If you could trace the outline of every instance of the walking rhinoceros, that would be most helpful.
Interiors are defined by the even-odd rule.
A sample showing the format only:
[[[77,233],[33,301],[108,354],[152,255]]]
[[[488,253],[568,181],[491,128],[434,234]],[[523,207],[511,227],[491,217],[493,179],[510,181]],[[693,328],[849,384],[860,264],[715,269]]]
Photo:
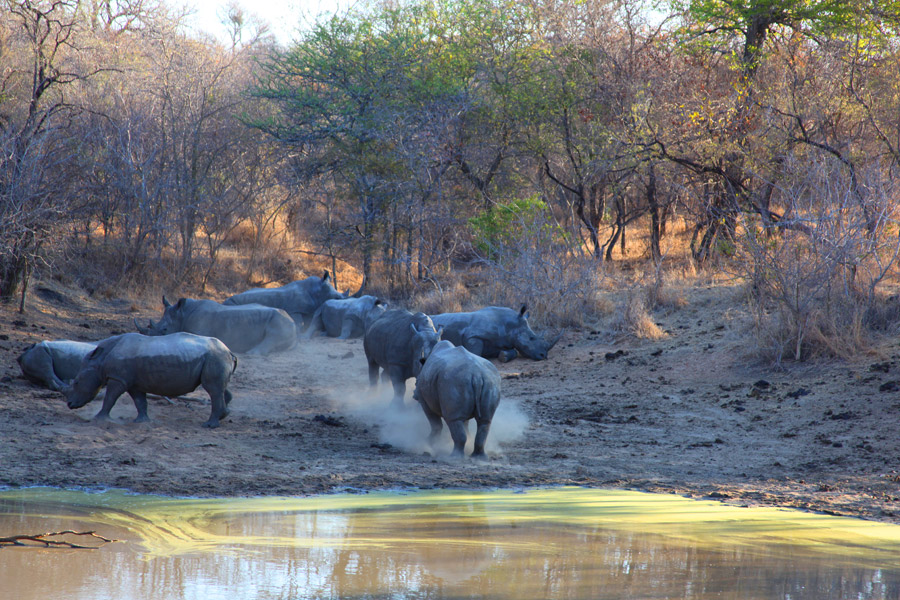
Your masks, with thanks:
[[[163,296],[164,315],[157,323],[150,321],[149,327],[142,327],[135,321],[138,331],[145,335],[163,335],[180,332],[218,338],[232,351],[238,353],[267,354],[291,349],[297,342],[294,321],[282,310],[256,304],[235,306],[226,306],[210,300],[180,299],[173,305]]]
[[[61,391],[78,373],[83,358],[96,347],[96,343],[91,343],[66,340],[37,342],[28,347],[17,359],[24,376],[30,380],[55,391]]]
[[[102,408],[93,419],[106,420],[120,395],[127,391],[132,398],[138,413],[135,422],[148,421],[146,395],[150,393],[170,397],[190,393],[201,385],[210,396],[212,406],[210,418],[203,425],[214,429],[228,413],[227,406],[233,397],[227,386],[237,365],[237,359],[219,339],[186,333],[177,333],[161,336],[147,336],[137,333],[127,333],[102,340],[93,351],[86,356],[72,384],[63,389],[70,409],[78,408],[87,404],[104,384],[107,388]]]
[[[558,342],[559,336],[551,342],[544,340],[531,329],[527,321],[528,315],[527,308],[524,304],[518,313],[511,308],[491,306],[472,312],[446,313],[431,316],[435,326],[444,328],[443,338],[458,346],[464,347],[471,352],[485,358],[498,358],[503,362],[509,361],[519,353],[526,357],[536,360],[546,360],[549,350]]]
[[[442,418],[446,422],[454,443],[454,455],[463,456],[467,437],[467,424],[470,419],[476,419],[477,427],[472,457],[485,457],[484,447],[493,416],[500,401],[501,379],[497,369],[490,361],[448,341],[444,340],[435,345],[418,374],[413,398],[419,402],[431,426],[430,440],[432,445],[442,430]]]
[[[403,407],[406,387],[406,380],[417,375],[421,366],[420,358],[427,358],[435,344],[440,340],[441,332],[435,329],[431,319],[423,313],[412,313],[403,309],[386,310],[382,315],[370,323],[364,335],[363,345],[368,363],[370,386],[375,387],[378,382],[380,367],[388,374],[392,382],[394,393],[392,404],[397,407]]]
[[[339,292],[331,285],[329,272],[325,271],[323,277],[311,276],[301,280],[295,281],[277,288],[254,288],[230,297],[224,301],[224,305],[243,305],[253,303],[285,310],[296,323],[298,328],[309,321],[319,306],[328,300],[349,297]],[[362,292],[362,288],[351,297],[358,297]]]
[[[356,298],[331,299],[325,302],[318,308],[312,317],[305,335],[310,337],[319,331],[324,331],[328,336],[343,339],[363,337],[367,325],[387,309],[381,299],[367,294]]]

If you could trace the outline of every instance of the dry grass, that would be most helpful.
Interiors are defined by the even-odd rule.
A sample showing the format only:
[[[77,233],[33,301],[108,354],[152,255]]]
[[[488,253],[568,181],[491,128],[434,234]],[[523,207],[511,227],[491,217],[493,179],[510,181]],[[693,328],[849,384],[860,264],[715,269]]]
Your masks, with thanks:
[[[664,338],[668,336],[653,319],[648,309],[643,295],[635,293],[628,293],[620,306],[612,325],[614,331],[621,335],[630,335],[639,339],[656,340]]]

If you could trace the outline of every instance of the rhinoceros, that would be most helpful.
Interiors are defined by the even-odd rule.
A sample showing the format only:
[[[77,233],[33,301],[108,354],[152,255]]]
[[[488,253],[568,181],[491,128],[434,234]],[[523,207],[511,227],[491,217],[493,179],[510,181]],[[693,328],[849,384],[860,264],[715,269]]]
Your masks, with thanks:
[[[177,333],[161,336],[147,336],[137,333],[125,333],[99,342],[96,348],[84,358],[80,369],[72,384],[64,389],[69,409],[80,408],[94,398],[101,386],[107,386],[102,408],[93,419],[106,420],[119,397],[127,391],[132,398],[138,413],[135,422],[148,421],[146,395],[150,393],[170,397],[190,393],[201,385],[210,396],[212,408],[209,420],[203,425],[214,429],[228,413],[227,406],[233,397],[227,386],[238,362],[234,355],[219,339],[186,333]]]
[[[436,344],[424,363],[417,378],[413,398],[419,402],[431,427],[430,440],[433,444],[442,429],[442,419],[446,422],[454,443],[454,455],[463,456],[467,437],[467,424],[470,419],[476,419],[477,428],[474,443],[473,457],[485,457],[484,447],[493,416],[500,401],[501,381],[499,371],[490,361],[444,339]]]
[[[371,322],[387,309],[384,304],[379,298],[369,295],[364,295],[357,298],[332,299],[325,302],[318,308],[311,319],[305,334],[307,338],[319,331],[324,331],[328,336],[343,339],[363,337],[367,323]]]
[[[546,360],[549,350],[558,342],[559,336],[549,343],[538,335],[529,327],[527,306],[523,305],[518,313],[511,308],[491,306],[471,312],[445,313],[431,316],[435,326],[444,327],[443,338],[458,346],[464,347],[471,352],[485,358],[498,358],[504,363],[516,357],[520,352],[523,356],[536,360]]]
[[[224,301],[224,305],[243,305],[253,303],[281,309],[288,313],[297,324],[298,328],[309,321],[319,306],[328,300],[345,298],[349,295],[340,293],[331,285],[329,272],[325,270],[323,277],[311,276],[301,280],[295,281],[277,288],[254,288],[232,296]],[[351,297],[358,297],[362,292],[362,288]]]
[[[67,340],[37,342],[28,347],[17,359],[24,376],[30,380],[55,391],[61,391],[77,375],[83,358],[97,347],[95,343],[82,342]]]
[[[378,382],[380,367],[390,377],[394,392],[392,403],[397,407],[403,407],[406,388],[406,380],[417,375],[421,366],[420,358],[427,358],[435,344],[440,340],[441,332],[435,329],[431,319],[423,313],[412,313],[403,309],[386,310],[382,315],[370,323],[364,335],[363,346],[368,363],[370,386],[374,388]]]
[[[186,332],[198,335],[218,338],[233,352],[241,353],[266,354],[287,350],[296,345],[296,334],[294,322],[283,310],[256,304],[235,306],[226,306],[210,300],[180,299],[173,305],[163,296],[164,315],[157,323],[150,321],[148,327],[142,327],[134,320],[138,331],[145,335],[164,335],[177,332]]]

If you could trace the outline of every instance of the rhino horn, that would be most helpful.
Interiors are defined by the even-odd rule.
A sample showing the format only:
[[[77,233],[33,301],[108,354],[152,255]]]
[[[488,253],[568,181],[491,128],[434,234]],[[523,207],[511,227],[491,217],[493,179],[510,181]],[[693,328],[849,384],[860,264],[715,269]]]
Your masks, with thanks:
[[[136,328],[138,332],[142,334],[146,334],[147,330],[147,328],[142,327],[138,322],[136,318],[133,319]]]
[[[549,350],[553,348],[561,338],[562,336],[562,332],[561,332],[555,336],[552,341],[549,342],[548,352],[550,351]]]
[[[351,296],[349,297],[355,298],[359,298],[363,295],[363,291],[365,287],[366,283],[366,279],[365,276],[358,291]]]
[[[163,296],[162,298],[164,307],[167,308],[171,306],[171,304],[163,294]]]

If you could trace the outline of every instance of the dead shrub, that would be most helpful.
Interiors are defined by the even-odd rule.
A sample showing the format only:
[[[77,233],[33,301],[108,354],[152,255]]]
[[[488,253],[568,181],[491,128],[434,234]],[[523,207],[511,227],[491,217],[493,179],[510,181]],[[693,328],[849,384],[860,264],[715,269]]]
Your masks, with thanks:
[[[635,293],[629,291],[624,301],[619,307],[612,326],[613,330],[619,334],[630,335],[640,339],[658,340],[667,337],[666,332],[661,329],[653,319],[647,307],[644,295]]]
[[[771,356],[776,363],[786,358],[801,360],[826,356],[848,358],[872,351],[873,311],[886,278],[894,269],[900,253],[895,224],[893,196],[881,181],[862,186],[837,169],[830,169],[828,164],[804,164],[805,171],[791,189],[782,190],[782,199],[790,205],[781,221],[765,225],[748,219],[743,226],[744,233],[737,264],[744,267],[756,318],[761,354]]]

